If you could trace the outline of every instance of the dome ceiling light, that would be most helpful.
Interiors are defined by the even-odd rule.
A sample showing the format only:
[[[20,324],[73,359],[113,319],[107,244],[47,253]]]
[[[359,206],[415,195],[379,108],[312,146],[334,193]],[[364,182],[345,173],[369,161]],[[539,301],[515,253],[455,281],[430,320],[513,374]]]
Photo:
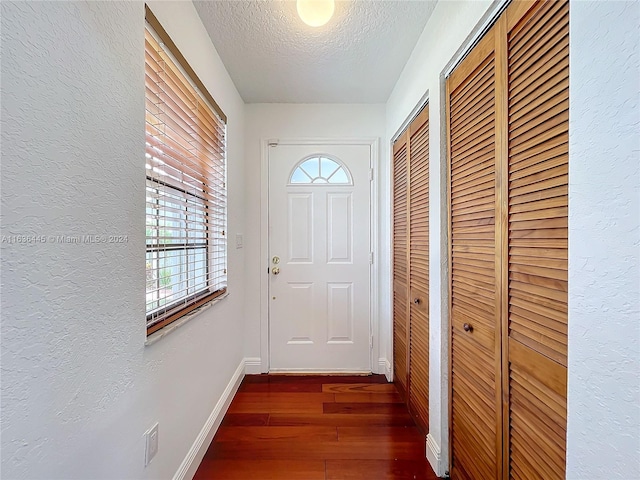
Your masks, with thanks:
[[[301,19],[308,25],[314,27],[319,27],[326,24],[331,18],[335,9],[335,0],[297,0],[297,12]]]

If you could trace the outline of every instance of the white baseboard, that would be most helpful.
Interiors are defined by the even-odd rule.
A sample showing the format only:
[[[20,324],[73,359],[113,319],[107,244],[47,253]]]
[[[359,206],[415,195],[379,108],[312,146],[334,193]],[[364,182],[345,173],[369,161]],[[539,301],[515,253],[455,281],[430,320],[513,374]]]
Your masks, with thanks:
[[[393,381],[392,376],[391,368],[391,364],[389,360],[385,358],[380,358],[379,360],[380,370],[379,372],[384,374],[386,378],[389,382]]]
[[[245,367],[245,374],[258,374],[262,373],[262,359],[259,357],[248,357],[244,359]]]
[[[197,437],[177,471],[172,480],[191,480],[195,474],[216,432],[219,427],[230,404],[241,383],[245,373],[245,361],[243,358],[224,391]]]
[[[385,374],[386,372],[386,359],[384,358],[379,358],[378,361],[375,372],[373,373],[380,374]]]
[[[426,451],[427,459],[432,468],[437,476],[444,477],[446,468],[443,464],[440,447],[432,436],[428,433],[426,443]]]

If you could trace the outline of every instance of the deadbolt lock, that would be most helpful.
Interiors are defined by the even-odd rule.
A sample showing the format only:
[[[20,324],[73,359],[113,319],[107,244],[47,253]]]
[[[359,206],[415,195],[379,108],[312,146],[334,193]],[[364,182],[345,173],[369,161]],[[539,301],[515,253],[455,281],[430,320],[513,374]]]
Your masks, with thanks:
[[[277,256],[274,256],[272,260],[272,263],[275,265],[279,264],[280,260],[281,259]]]

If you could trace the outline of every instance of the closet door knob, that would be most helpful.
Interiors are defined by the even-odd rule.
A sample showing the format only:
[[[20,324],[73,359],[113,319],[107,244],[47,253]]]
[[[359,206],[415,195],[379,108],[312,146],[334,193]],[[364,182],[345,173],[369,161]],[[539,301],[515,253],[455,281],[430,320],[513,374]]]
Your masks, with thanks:
[[[421,302],[420,298],[415,298],[413,301],[413,303],[417,305],[421,303]]]
[[[473,330],[472,326],[470,324],[466,323],[464,323],[463,328],[466,332],[469,332]]]

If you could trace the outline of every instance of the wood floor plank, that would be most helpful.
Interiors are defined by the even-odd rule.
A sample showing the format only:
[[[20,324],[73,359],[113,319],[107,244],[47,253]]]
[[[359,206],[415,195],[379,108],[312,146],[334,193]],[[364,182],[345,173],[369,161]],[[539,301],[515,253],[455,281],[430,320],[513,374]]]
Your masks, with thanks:
[[[249,463],[245,460],[223,459],[211,459],[205,458],[201,464],[193,480],[281,480],[285,478],[289,480],[325,480],[325,462],[321,460],[312,461],[308,460],[254,460]]]
[[[415,460],[326,460],[326,480],[435,480],[439,479],[433,472],[425,459]]]
[[[335,403],[402,403],[402,399],[398,393],[394,392],[395,393],[335,393]]]
[[[322,393],[322,383],[285,383],[281,382],[277,383],[251,383],[253,382],[245,383],[243,382],[237,392],[246,393],[273,392],[306,393]]]
[[[269,413],[231,413],[227,412],[221,424],[223,426],[264,426],[268,424],[269,418]]]
[[[253,375],[245,377],[195,475],[196,480],[214,479],[235,480],[269,480],[364,479],[371,480],[416,479],[436,480],[426,460],[424,439],[403,403],[398,403],[399,395],[394,385],[388,383],[383,375],[359,376],[318,376]]]
[[[349,441],[354,442],[363,441],[367,441],[373,438],[383,438],[390,441],[407,441],[416,442],[424,444],[425,438],[420,432],[418,428],[412,425],[403,427],[395,426],[383,427],[377,426],[351,427],[341,426],[337,427],[337,437],[339,442]]]
[[[406,411],[406,407],[401,403],[397,404],[371,403],[323,403],[323,413],[328,414],[359,414],[368,415],[389,414],[400,413]]]
[[[264,393],[237,393],[228,411],[230,413],[322,413],[325,404],[334,402],[334,395],[325,393],[301,393],[279,392],[266,392]]]
[[[321,415],[309,414],[271,414],[269,417],[269,425],[281,425],[285,426],[306,425],[358,426],[414,426],[415,424],[413,419],[408,412],[401,412],[392,414],[352,414],[348,415],[340,414],[329,414],[325,413]]]
[[[414,459],[424,455],[424,446],[410,441],[397,441],[382,439],[372,443],[370,439],[362,442],[345,441],[341,442],[332,441],[310,442],[293,442],[289,440],[275,440],[224,442],[213,441],[209,449],[209,454],[217,458],[254,460],[259,459],[299,459],[312,460],[347,459]]]
[[[397,389],[395,385],[390,383],[384,384],[351,384],[329,383],[322,385],[322,391],[326,393],[397,393]]]
[[[246,426],[242,427],[236,426],[221,426],[214,439],[219,442],[239,441],[281,440],[311,442],[320,441],[338,441],[337,428],[332,426]]]
[[[239,402],[229,407],[229,413],[244,413],[257,412],[270,414],[279,413],[300,413],[321,414],[323,411],[323,404],[307,404],[303,403],[285,404],[278,404],[251,402]]]
[[[326,403],[334,401],[334,393],[320,393],[298,392],[243,392],[236,394],[232,403],[239,402],[255,403],[256,402],[266,402],[275,404],[280,403]]]

